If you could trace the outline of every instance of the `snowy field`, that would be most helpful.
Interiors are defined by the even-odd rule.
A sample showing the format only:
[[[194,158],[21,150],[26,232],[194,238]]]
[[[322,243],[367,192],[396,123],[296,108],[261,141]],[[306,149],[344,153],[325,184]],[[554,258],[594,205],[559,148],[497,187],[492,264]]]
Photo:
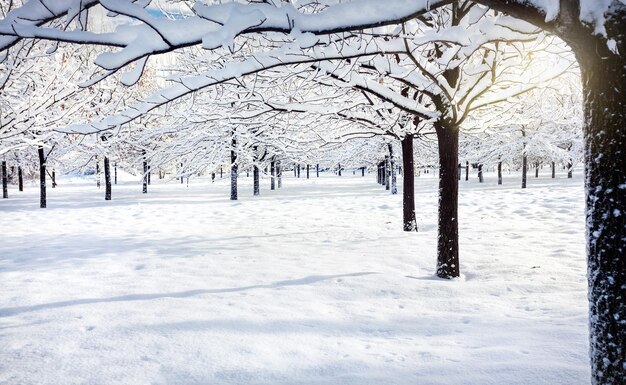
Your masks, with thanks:
[[[424,175],[416,179],[419,233],[401,232],[401,195],[393,196],[375,183],[375,175],[295,179],[286,172],[283,189],[269,192],[269,181],[263,179],[261,197],[252,197],[251,178],[240,178],[240,201],[230,202],[227,180],[192,180],[190,185],[154,183],[145,196],[136,180],[114,186],[112,202],[103,201],[104,191],[90,181],[61,179],[56,189],[49,189],[48,209],[39,209],[36,185],[27,185],[24,194],[10,189],[10,199],[0,200],[0,384],[275,384],[279,385],[316,384],[576,385],[589,383],[582,178],[579,171],[568,181],[562,171],[554,181],[544,169],[538,181],[531,176],[528,190],[520,189],[519,175],[506,175],[504,186],[496,186],[494,174],[487,174],[486,183],[461,181],[460,210],[461,280],[446,281],[434,278],[436,234],[436,179]]]

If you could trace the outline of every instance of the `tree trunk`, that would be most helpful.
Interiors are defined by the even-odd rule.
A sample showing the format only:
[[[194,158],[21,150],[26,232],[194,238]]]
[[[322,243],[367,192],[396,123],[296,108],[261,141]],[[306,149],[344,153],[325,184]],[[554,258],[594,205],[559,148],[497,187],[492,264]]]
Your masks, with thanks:
[[[2,161],[2,179],[3,193],[3,197],[4,199],[8,198],[8,183],[7,166],[6,161]]]
[[[415,209],[414,176],[413,142],[413,136],[407,135],[401,142],[402,147],[403,167],[404,171],[403,184],[403,227],[404,231],[417,231],[417,227]]]
[[[117,185],[118,178],[117,177],[117,163],[114,163],[114,184]]]
[[[437,134],[440,166],[439,171],[439,202],[438,225],[437,272],[437,276],[444,278],[451,278],[460,276],[459,261],[458,224],[458,181],[456,176],[458,160],[458,148],[459,132],[458,127],[445,125],[438,122],[434,125]]]
[[[316,164],[316,177],[319,178],[319,164]]]
[[[293,169],[294,173],[294,177],[297,177],[297,165],[294,163]]]
[[[297,177],[300,178],[301,168],[299,163],[297,166]]]
[[[626,374],[626,189],[625,183],[626,167],[626,110],[623,103],[626,98],[626,72],[624,55],[626,51],[626,39],[623,34],[626,29],[626,11],[616,17],[621,37],[616,48],[620,55],[614,54],[608,50],[606,41],[596,37],[591,39],[595,42],[583,44],[578,49],[573,47],[581,68],[584,99],[585,176],[588,270],[588,296],[590,303],[590,343],[592,374],[592,384],[625,384]]]
[[[270,188],[271,190],[275,190],[275,162],[273,159],[270,164],[270,175],[271,173]]]
[[[142,191],[145,195],[148,192],[147,185],[148,187],[147,180],[148,166],[146,158],[146,151],[142,149],[143,163],[143,170],[142,187]],[[181,178],[182,180],[182,175]]]
[[[385,188],[386,190],[390,190],[391,189],[390,182],[390,161],[389,156],[385,156],[385,161],[384,166],[385,172],[384,170],[385,178]]]
[[[567,176],[568,178],[572,178],[573,174],[573,162],[570,160],[567,165]]]
[[[307,164],[306,169],[306,178],[309,179],[309,172],[310,166],[311,165]]]
[[[148,174],[147,181],[148,185],[151,185],[151,167],[152,166],[148,165]],[[106,176],[105,177],[106,179]],[[182,181],[182,178],[181,179]]]
[[[101,172],[98,158],[96,155],[96,184],[99,189],[101,186],[100,176]],[[55,186],[55,184],[54,177],[52,183],[53,189]]]
[[[483,171],[483,166],[484,165],[480,164],[478,166],[478,175],[479,183],[483,183],[484,182]]]
[[[40,175],[40,208],[47,208],[46,183],[46,161],[43,147],[39,147],[38,150],[39,163]]]
[[[367,167],[361,167],[361,172],[363,178],[365,175],[365,168]]]
[[[527,182],[527,157],[525,149],[526,148],[526,144],[524,141],[523,145],[522,170],[522,189],[526,188]],[[521,131],[523,137],[527,136],[526,135],[524,130]]]
[[[23,190],[23,172],[21,166],[18,166],[18,189],[21,193]]]
[[[277,177],[278,181],[277,186],[279,189],[282,188],[282,177],[281,162],[279,161],[277,161],[276,169]]]
[[[498,162],[498,185],[502,185],[502,162]]]
[[[111,200],[111,180],[110,165],[109,158],[105,156],[104,158],[104,162],[105,184],[105,200]]]
[[[342,170],[340,162],[338,165],[338,176],[342,176]]]
[[[551,178],[554,179],[555,177],[555,163],[553,160],[551,163]]]
[[[56,188],[57,187],[56,178],[56,173],[54,169],[52,170],[51,179],[51,184],[52,188]]]
[[[255,164],[253,167],[253,195],[256,196],[260,195],[259,173],[259,167]]]
[[[231,153],[231,187],[230,200],[237,200],[238,198],[237,180],[238,176],[237,151],[236,153],[236,140],[233,136],[232,142]]]
[[[458,179],[459,181],[461,180],[462,166],[460,162],[458,165]]]
[[[541,164],[537,163],[534,165],[536,166],[535,169],[535,178],[538,178],[539,174],[539,165]]]
[[[388,146],[389,152],[391,179],[391,194],[393,195],[397,194],[397,183],[395,167],[395,161],[393,153],[393,147],[391,143],[389,143]]]
[[[223,178],[223,166],[220,166],[220,178]]]

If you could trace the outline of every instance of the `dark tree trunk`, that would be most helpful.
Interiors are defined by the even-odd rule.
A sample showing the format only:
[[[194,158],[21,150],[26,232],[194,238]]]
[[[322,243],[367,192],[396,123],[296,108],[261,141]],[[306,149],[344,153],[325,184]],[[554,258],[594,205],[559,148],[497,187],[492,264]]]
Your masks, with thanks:
[[[299,164],[297,166],[297,177],[300,178],[301,170],[301,168]]]
[[[220,178],[223,178],[223,166],[220,166]]]
[[[341,176],[342,176],[342,170],[340,162],[338,165],[338,175]]]
[[[581,68],[584,99],[585,178],[588,267],[588,281],[590,308],[590,346],[593,384],[626,384],[626,189],[625,185],[626,165],[626,109],[623,104],[626,99],[626,61],[623,56],[626,52],[626,6],[624,12],[615,17],[619,20],[612,28],[618,28],[619,35],[617,49],[620,55],[614,54],[608,50],[606,41],[595,37],[581,47],[573,47]],[[610,34],[612,24],[606,23]]]
[[[361,167],[361,172],[363,178],[365,175],[365,167]]]
[[[148,165],[146,157],[146,151],[142,149],[143,163],[143,170],[142,187],[142,191],[144,194],[147,193],[148,189],[147,177],[148,171]]]
[[[237,200],[238,198],[237,180],[238,176],[237,151],[236,153],[236,139],[233,137],[231,145],[231,187],[230,200]]]
[[[551,163],[551,178],[554,179],[555,177],[555,163],[553,160]]]
[[[461,180],[462,166],[460,162],[458,165],[458,179],[459,181]]]
[[[117,185],[118,178],[117,177],[117,163],[114,163],[114,184]]]
[[[316,164],[316,177],[319,178],[319,164]]]
[[[535,172],[535,178],[538,178],[539,174],[539,163],[536,163]]]
[[[388,146],[390,163],[391,183],[391,194],[393,195],[397,194],[397,183],[395,167],[395,159],[393,153],[393,147],[391,143],[389,143]]]
[[[260,195],[259,170],[258,166],[255,164],[253,167],[253,195],[256,196]]]
[[[458,161],[458,147],[459,131],[457,126],[447,126],[437,122],[435,126],[438,142],[440,168],[439,169],[439,202],[438,225],[437,272],[437,276],[444,278],[451,278],[460,276],[459,261],[458,222],[458,181],[456,176]]]
[[[110,165],[109,158],[105,156],[104,158],[104,162],[105,184],[105,200],[111,200],[111,191],[112,187],[111,184],[111,180]]]
[[[567,176],[568,178],[572,178],[573,176],[573,163],[571,160],[567,165]]]
[[[306,169],[306,178],[309,179],[309,176],[310,166],[311,165],[307,164]]]
[[[148,185],[151,185],[151,167],[152,166],[148,165],[148,176],[147,181]],[[182,181],[182,178],[181,179]]]
[[[273,159],[270,164],[270,172],[271,176],[270,181],[270,188],[271,190],[275,190],[275,162]]]
[[[21,193],[23,190],[23,172],[21,166],[18,166],[18,189]]]
[[[386,190],[390,190],[391,189],[390,172],[390,161],[389,156],[385,156],[385,161],[384,166],[385,170],[384,175],[385,173],[385,188]]]
[[[39,147],[38,150],[40,178],[40,208],[47,208],[46,183],[46,161],[43,147]]]
[[[212,183],[214,182],[216,177],[216,173],[214,172],[212,172],[211,175],[211,179]]]
[[[483,171],[483,166],[484,165],[480,164],[478,166],[478,175],[479,183],[483,183],[484,182]]]
[[[56,173],[54,169],[52,170],[51,179],[51,184],[52,188],[56,188],[57,187],[56,178]]]
[[[6,161],[2,161],[2,177],[3,197],[4,199],[8,198],[8,183],[7,166]]]
[[[96,184],[99,189],[101,187],[101,183],[100,179],[101,173],[99,161],[97,155],[96,158]],[[56,187],[55,186],[55,178],[52,178],[52,188]]]
[[[293,169],[294,173],[294,177],[297,177],[297,165],[294,163]]]
[[[281,162],[279,161],[277,161],[277,170],[276,168],[278,182],[277,185],[278,189],[282,188],[282,173]]]
[[[502,162],[498,162],[498,185],[502,185]]]
[[[404,171],[403,184],[403,231],[417,231],[417,227],[415,209],[414,176],[413,142],[413,136],[407,135],[401,142],[402,147],[403,167]]]

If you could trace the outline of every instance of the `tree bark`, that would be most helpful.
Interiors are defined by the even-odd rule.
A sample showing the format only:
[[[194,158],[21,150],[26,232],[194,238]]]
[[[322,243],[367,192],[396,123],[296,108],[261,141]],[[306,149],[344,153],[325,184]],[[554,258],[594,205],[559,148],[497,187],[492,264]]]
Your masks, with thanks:
[[[365,171],[366,167],[361,167],[361,172],[363,178],[365,175]]]
[[[385,180],[385,187],[386,191],[391,189],[390,172],[390,161],[389,156],[385,156],[384,168]]]
[[[393,147],[391,143],[388,144],[390,164],[391,182],[391,194],[396,196],[397,192],[397,183],[395,167],[395,161],[393,153]]]
[[[253,167],[253,195],[256,196],[260,195],[259,173],[259,169],[256,163]]]
[[[498,162],[498,185],[502,185],[502,162]]]
[[[588,282],[590,313],[590,343],[592,374],[592,383],[616,385],[625,383],[626,379],[626,188],[625,180],[626,170],[626,109],[623,104],[626,99],[626,61],[623,56],[626,52],[626,6],[624,12],[617,16],[616,26],[607,21],[607,29],[611,36],[611,28],[619,28],[618,55],[608,50],[606,41],[598,37],[591,38],[592,42],[581,42],[580,46],[571,43],[581,68],[584,99],[585,178],[588,269]]]
[[[270,173],[271,177],[270,180],[270,188],[271,190],[275,190],[275,162],[273,159],[270,164]]]
[[[338,165],[338,176],[342,176],[342,170],[340,162]]]
[[[142,149],[143,163],[143,168],[142,189],[142,193],[146,194],[148,190],[147,185],[148,187],[147,180],[148,166],[146,156],[146,151]],[[182,175],[181,178],[182,180]]]
[[[104,162],[105,184],[105,200],[111,200],[111,180],[110,165],[109,158],[105,156],[104,158]]]
[[[277,161],[276,164],[277,182],[277,186],[279,189],[282,188],[282,176],[281,161]]]
[[[117,185],[118,178],[117,177],[117,164],[115,161],[114,166],[114,184]]]
[[[527,162],[528,164],[525,148],[526,148],[526,144],[524,141],[523,145],[522,170],[522,189],[526,188],[527,182]],[[526,131],[522,130],[522,136],[525,137],[525,132]]]
[[[2,161],[2,179],[3,195],[3,199],[9,198],[8,197],[8,183],[7,166],[6,161]]]
[[[238,198],[237,180],[238,176],[237,151],[236,153],[236,140],[233,136],[232,142],[231,153],[231,187],[230,200],[237,200]]]
[[[18,166],[18,189],[21,193],[23,190],[23,172],[21,166]]]
[[[297,177],[300,178],[301,168],[299,163],[297,166]]]
[[[54,169],[52,170],[51,179],[51,186],[52,188],[56,188],[57,187],[56,178],[56,173]]]
[[[38,149],[39,164],[40,178],[40,208],[47,208],[46,183],[46,161],[43,147],[39,146]]]
[[[309,174],[310,166],[311,165],[307,164],[306,169],[306,178],[309,179]]]
[[[418,231],[416,220],[415,207],[414,178],[413,140],[413,136],[407,135],[401,142],[404,174],[403,181],[403,231]]]
[[[96,184],[99,189],[101,187],[100,174],[101,174],[99,162],[97,155],[96,158]],[[55,186],[54,179],[52,185],[54,189]]]
[[[555,177],[555,163],[553,160],[551,163],[551,178],[554,179]]]
[[[484,182],[483,171],[483,166],[484,165],[480,164],[478,166],[478,175],[479,183],[483,183]]]
[[[316,177],[319,178],[319,164],[316,164]]]
[[[567,176],[568,178],[572,178],[573,176],[573,163],[571,160],[567,165]]]
[[[534,165],[536,166],[535,169],[535,178],[538,178],[539,174],[539,164],[538,162]]]
[[[434,125],[437,136],[440,168],[439,169],[439,202],[438,225],[437,268],[437,276],[444,278],[451,278],[460,276],[459,261],[458,222],[458,183],[457,176],[459,128],[452,125],[445,125],[437,121]]]

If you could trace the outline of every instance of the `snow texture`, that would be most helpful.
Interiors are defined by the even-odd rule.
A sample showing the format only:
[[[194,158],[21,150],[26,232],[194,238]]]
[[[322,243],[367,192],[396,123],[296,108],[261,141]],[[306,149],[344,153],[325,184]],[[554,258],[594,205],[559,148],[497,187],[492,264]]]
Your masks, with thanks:
[[[506,175],[503,186],[497,186],[493,173],[486,173],[485,183],[479,185],[474,174],[469,182],[460,182],[461,279],[449,281],[434,278],[436,234],[436,179],[424,174],[416,179],[419,233],[401,232],[401,195],[392,196],[374,182],[374,173],[362,178],[345,171],[343,177],[324,175],[321,179],[297,180],[285,173],[284,188],[252,197],[251,178],[240,178],[240,202],[229,202],[227,180],[192,180],[189,187],[178,184],[153,184],[145,196],[135,178],[113,187],[114,200],[106,203],[93,181],[59,179],[59,187],[49,190],[49,209],[39,210],[36,185],[26,185],[26,193],[11,192],[11,199],[0,200],[3,241],[0,245],[0,384],[372,384],[575,385],[589,382],[582,179],[549,178],[546,170],[524,190],[519,189],[519,175]]]

